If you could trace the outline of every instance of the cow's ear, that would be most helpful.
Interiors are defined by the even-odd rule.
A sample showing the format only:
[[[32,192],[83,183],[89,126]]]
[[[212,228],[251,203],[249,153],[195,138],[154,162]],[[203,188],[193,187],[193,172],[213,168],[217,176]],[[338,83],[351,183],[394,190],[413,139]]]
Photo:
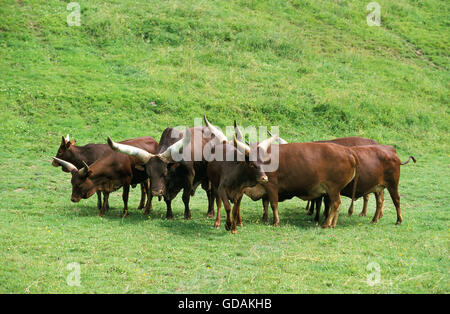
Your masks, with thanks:
[[[74,140],[70,141],[71,145],[75,145],[76,141],[77,140]]]
[[[66,142],[66,140],[64,136],[62,136],[62,140],[61,145],[64,146],[65,146]]]

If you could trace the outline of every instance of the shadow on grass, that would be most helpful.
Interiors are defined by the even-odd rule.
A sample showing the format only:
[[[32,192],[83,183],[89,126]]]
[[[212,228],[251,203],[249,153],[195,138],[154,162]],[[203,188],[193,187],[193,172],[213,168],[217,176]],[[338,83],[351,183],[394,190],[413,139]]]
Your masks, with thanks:
[[[222,207],[221,214],[222,226],[218,229],[214,228],[215,217],[207,219],[204,208],[191,208],[192,220],[184,220],[184,210],[178,208],[174,209],[174,219],[168,220],[165,218],[166,214],[166,210],[165,206],[155,206],[149,216],[143,214],[144,210],[139,210],[136,208],[130,207],[127,218],[122,218],[123,210],[121,206],[116,206],[110,208],[102,218],[109,221],[119,221],[123,224],[139,224],[150,219],[152,221],[158,221],[158,225],[165,228],[175,234],[198,237],[199,235],[210,234],[215,236],[228,234],[224,227],[226,219],[226,213]],[[308,216],[305,208],[306,202],[300,202],[279,204],[279,210],[280,226],[291,226],[301,229],[320,228],[324,220],[323,209],[321,210],[320,223],[316,224],[313,220],[315,215]],[[268,213],[269,218],[267,222],[262,222],[262,206],[243,204],[241,207],[241,212],[244,225],[265,225],[270,226],[273,222],[273,214],[270,206]],[[337,228],[353,227],[361,223],[369,223],[370,212],[367,217],[359,217],[359,213],[356,207],[352,217],[347,217],[347,206],[343,204],[341,207]],[[98,216],[99,211],[95,205],[81,205],[68,209],[70,216],[81,217],[93,217]]]

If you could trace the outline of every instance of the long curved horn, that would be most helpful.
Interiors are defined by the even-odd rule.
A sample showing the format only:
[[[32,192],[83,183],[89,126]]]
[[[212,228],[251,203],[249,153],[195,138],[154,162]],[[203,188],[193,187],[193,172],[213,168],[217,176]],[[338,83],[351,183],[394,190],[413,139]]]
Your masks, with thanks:
[[[270,138],[265,140],[262,142],[258,144],[258,148],[262,149],[265,152],[263,153],[267,153],[267,150],[270,145],[275,141],[277,140],[278,136],[279,135],[275,135]]]
[[[236,122],[236,120],[234,120],[234,126],[236,137],[239,141],[243,141],[244,140],[243,135],[238,126]]]
[[[215,136],[220,142],[224,143],[228,142],[228,140],[226,136],[217,128],[209,123],[209,122],[206,117],[206,115],[204,115],[204,119],[205,123],[209,129]]]
[[[276,141],[280,144],[287,144],[289,143],[285,140],[279,137],[278,137]],[[268,129],[267,132],[269,135],[270,136],[272,137],[272,134]]]
[[[164,152],[157,155],[163,159],[170,160],[173,152],[178,152],[189,144],[191,140],[191,134],[190,129],[186,128],[184,132],[184,137],[167,148]]]
[[[141,162],[145,164],[151,159],[154,155],[142,149],[129,145],[122,144],[114,142],[109,136],[108,137],[107,141],[109,146],[115,151],[116,151],[127,154],[128,155],[134,156]]]
[[[55,157],[53,157],[54,160],[69,171],[71,172],[75,170],[76,171],[78,172],[78,169],[71,163]]]
[[[250,147],[244,143],[238,140],[235,134],[233,138],[234,145],[240,152],[247,156],[250,154]]]
[[[80,171],[79,169],[79,174],[82,176],[87,176],[87,175],[89,171],[89,167],[86,163],[85,161],[82,161],[84,165],[84,166]]]

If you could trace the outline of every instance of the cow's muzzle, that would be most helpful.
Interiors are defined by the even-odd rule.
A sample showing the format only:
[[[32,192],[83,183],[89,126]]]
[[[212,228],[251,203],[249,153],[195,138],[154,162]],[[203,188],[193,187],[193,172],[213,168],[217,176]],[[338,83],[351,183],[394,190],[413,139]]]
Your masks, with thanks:
[[[259,177],[257,181],[259,182],[257,183],[267,183],[269,181],[267,176],[265,175],[260,177]]]

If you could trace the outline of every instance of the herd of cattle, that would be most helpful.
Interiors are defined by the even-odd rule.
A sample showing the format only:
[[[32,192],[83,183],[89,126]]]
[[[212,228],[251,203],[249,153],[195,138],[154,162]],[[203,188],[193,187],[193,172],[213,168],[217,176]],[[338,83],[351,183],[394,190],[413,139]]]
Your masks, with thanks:
[[[402,164],[393,146],[380,145],[374,140],[358,137],[350,137],[306,143],[289,143],[276,135],[257,143],[246,143],[235,121],[235,134],[232,142],[216,127],[210,123],[204,116],[205,126],[192,128],[182,131],[172,128],[165,129],[158,144],[152,137],[141,137],[116,143],[108,137],[108,144],[90,144],[78,146],[66,136],[62,141],[52,165],[71,173],[72,194],[70,199],[74,202],[89,198],[97,192],[99,215],[103,216],[109,207],[109,194],[123,187],[124,216],[128,215],[128,198],[130,186],[141,185],[141,196],[139,209],[145,208],[144,214],[149,214],[152,208],[152,196],[163,198],[167,206],[166,218],[173,218],[171,202],[181,190],[185,209],[184,218],[191,219],[189,202],[199,184],[206,191],[208,202],[208,217],[214,217],[214,202],[217,208],[215,227],[221,226],[220,210],[222,202],[227,214],[226,229],[236,234],[236,226],[242,225],[240,204],[244,194],[255,201],[262,199],[264,212],[262,220],[267,221],[269,202],[273,211],[273,225],[279,225],[278,202],[295,197],[308,201],[307,209],[310,216],[316,211],[314,221],[319,223],[322,200],[325,206],[323,228],[336,227],[342,195],[352,199],[348,214],[353,214],[353,201],[363,196],[364,204],[360,216],[366,216],[369,194],[374,193],[376,200],[376,211],[372,221],[376,223],[383,214],[384,188],[388,190],[397,211],[397,225],[402,222],[398,187],[400,176],[400,166],[416,159],[412,156]],[[273,171],[265,171],[265,166],[274,158],[275,144],[279,166]],[[198,151],[217,151],[223,158],[209,158],[205,156],[193,156]],[[189,151],[180,158],[174,158],[184,151]]]

